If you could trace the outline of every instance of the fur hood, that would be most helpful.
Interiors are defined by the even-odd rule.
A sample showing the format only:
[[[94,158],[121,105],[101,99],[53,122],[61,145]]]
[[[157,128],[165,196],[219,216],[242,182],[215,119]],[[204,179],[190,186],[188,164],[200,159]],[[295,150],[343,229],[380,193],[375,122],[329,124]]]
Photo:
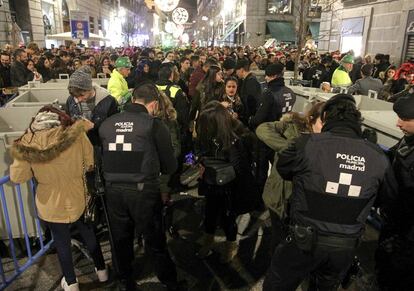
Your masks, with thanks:
[[[81,134],[86,132],[84,122],[80,120],[65,129],[61,126],[50,129],[34,132],[36,133],[27,132],[22,136],[20,140],[16,140],[10,150],[11,155],[14,159],[23,160],[32,163],[46,163],[56,158],[73,144]]]

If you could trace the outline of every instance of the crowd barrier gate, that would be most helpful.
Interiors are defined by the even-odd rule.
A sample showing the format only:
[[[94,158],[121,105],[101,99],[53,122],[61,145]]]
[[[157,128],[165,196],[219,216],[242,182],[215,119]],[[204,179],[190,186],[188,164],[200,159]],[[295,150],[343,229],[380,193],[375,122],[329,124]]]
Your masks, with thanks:
[[[30,240],[27,228],[25,213],[25,208],[23,204],[21,189],[21,185],[19,184],[14,185],[15,193],[17,195],[19,212],[22,226],[24,233],[24,240],[27,254],[27,258],[21,259],[17,258],[16,249],[14,244],[13,235],[6,199],[6,194],[4,188],[5,183],[10,183],[10,176],[5,176],[0,179],[0,197],[2,212],[2,218],[5,220],[8,239],[10,259],[2,258],[0,255],[0,290],[3,290],[7,287],[21,274],[27,269],[39,258],[47,252],[54,240],[51,240],[45,244],[43,235],[39,218],[38,220],[35,204],[35,185],[33,180],[29,180],[31,192],[31,202],[37,231],[37,237],[39,240],[40,248],[37,252],[33,253],[30,244]],[[7,269],[5,269],[4,265],[7,265]]]

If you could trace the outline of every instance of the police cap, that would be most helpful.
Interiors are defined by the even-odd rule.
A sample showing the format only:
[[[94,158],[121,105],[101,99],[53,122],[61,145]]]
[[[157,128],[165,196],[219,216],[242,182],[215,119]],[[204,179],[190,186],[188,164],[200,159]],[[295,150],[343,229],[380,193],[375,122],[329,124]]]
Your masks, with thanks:
[[[280,63],[276,63],[274,64],[268,65],[265,70],[265,75],[269,77],[274,76],[278,76],[282,74],[284,70],[284,65]]]
[[[399,98],[395,103],[394,102],[393,109],[398,116],[399,118],[406,119],[414,119],[414,94],[412,94]]]

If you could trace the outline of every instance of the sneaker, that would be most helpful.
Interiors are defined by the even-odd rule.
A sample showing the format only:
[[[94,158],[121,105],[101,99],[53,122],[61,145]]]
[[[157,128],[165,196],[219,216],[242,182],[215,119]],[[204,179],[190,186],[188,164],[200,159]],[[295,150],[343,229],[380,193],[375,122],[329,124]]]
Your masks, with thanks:
[[[106,265],[105,268],[106,269],[101,270],[97,270],[97,268],[95,268],[95,271],[97,275],[99,282],[104,283],[102,282],[107,282],[109,277],[108,274],[108,269]]]
[[[62,287],[64,291],[79,291],[79,284],[76,278],[76,283],[75,283],[68,285],[65,279],[65,277],[63,277],[61,281],[61,287]]]

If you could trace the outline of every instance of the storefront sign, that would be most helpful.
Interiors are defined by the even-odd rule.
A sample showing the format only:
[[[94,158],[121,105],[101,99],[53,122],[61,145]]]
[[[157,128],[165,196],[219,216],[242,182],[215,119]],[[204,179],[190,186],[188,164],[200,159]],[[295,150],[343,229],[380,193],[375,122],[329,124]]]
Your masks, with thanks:
[[[89,39],[89,16],[87,12],[73,11],[70,12],[71,21],[70,19],[71,27],[72,38],[77,39]]]

